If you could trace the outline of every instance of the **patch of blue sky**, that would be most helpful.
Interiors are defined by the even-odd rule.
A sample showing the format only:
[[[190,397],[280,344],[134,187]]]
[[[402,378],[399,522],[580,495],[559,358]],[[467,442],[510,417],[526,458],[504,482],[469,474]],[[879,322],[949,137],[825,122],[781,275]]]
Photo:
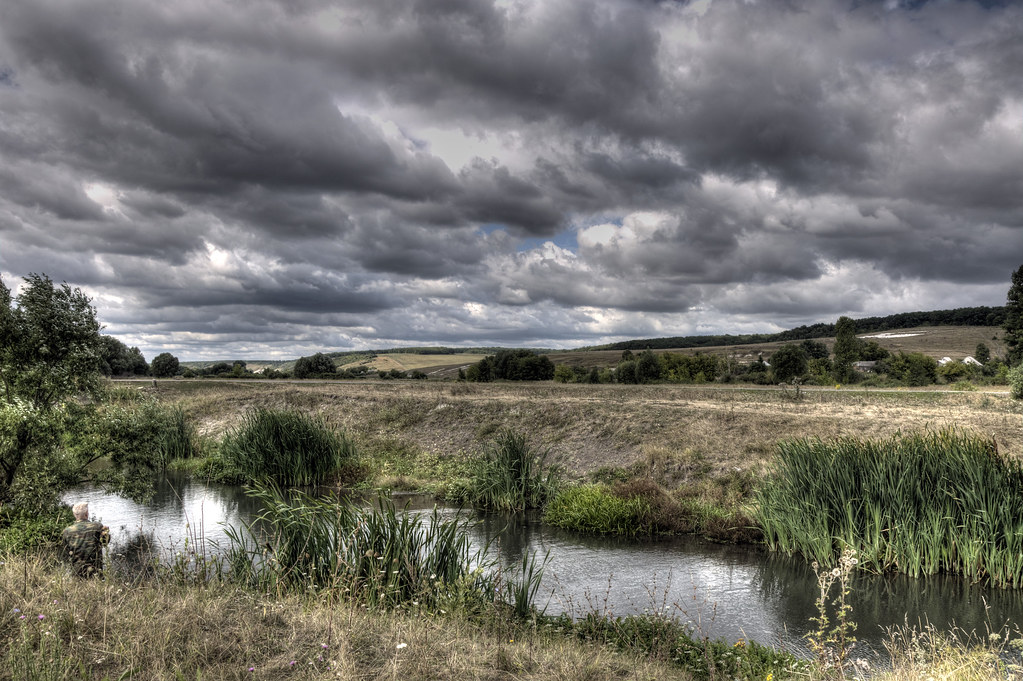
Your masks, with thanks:
[[[521,253],[541,247],[549,241],[562,248],[577,252],[578,246],[575,227],[566,229],[551,237],[523,237],[517,238],[510,234],[505,225],[498,223],[486,223],[479,226],[479,230],[486,235],[502,232],[508,233],[510,240],[515,243],[516,250]]]

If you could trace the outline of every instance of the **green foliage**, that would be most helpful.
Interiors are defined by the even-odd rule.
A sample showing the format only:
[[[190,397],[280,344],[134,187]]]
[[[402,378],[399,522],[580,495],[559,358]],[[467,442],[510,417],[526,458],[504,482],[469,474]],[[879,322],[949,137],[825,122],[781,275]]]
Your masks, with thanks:
[[[527,349],[500,349],[495,355],[486,357],[470,367],[466,373],[467,380],[478,382],[488,382],[494,380],[516,380],[531,381],[550,380],[554,378],[555,368],[553,363],[547,355],[539,355],[536,351]]]
[[[931,357],[918,352],[907,353],[901,352],[890,357],[879,365],[879,369],[904,385],[911,386],[921,386],[933,384],[937,381],[937,375],[938,366],[937,361]]]
[[[843,546],[855,550],[861,564],[876,571],[897,570],[917,577],[941,572],[960,573],[974,580],[986,579],[999,586],[1023,587],[1023,463],[1000,456],[989,439],[955,430],[945,430],[879,440],[838,439],[829,441],[803,439],[779,444],[778,472],[760,488],[758,518],[771,549],[799,553],[822,564],[832,564]]]
[[[830,353],[826,344],[820,341],[808,339],[802,341],[799,346],[805,354],[808,360],[821,359],[827,359]]]
[[[618,383],[627,384],[635,384],[639,382],[637,370],[637,365],[636,361],[631,359],[620,362],[617,367],[615,373],[615,378]]]
[[[300,379],[309,378],[328,377],[333,376],[336,372],[336,367],[332,359],[323,353],[316,353],[309,357],[301,357],[296,361],[293,372],[294,377]]]
[[[355,446],[347,436],[337,434],[322,421],[295,410],[256,409],[247,413],[242,427],[226,436],[221,444],[221,454],[226,463],[242,478],[290,486],[300,486],[320,484],[355,457]]]
[[[790,343],[784,345],[775,352],[771,357],[770,363],[775,376],[775,380],[785,382],[804,376],[808,370],[808,359],[804,350],[799,346]]]
[[[980,341],[976,347],[974,354],[974,358],[983,365],[987,364],[991,358],[990,348],[984,343]]]
[[[230,531],[229,563],[234,577],[263,590],[333,590],[373,607],[392,607],[406,604],[445,605],[454,600],[459,605],[493,599],[494,585],[486,573],[491,566],[484,549],[474,549],[462,520],[442,520],[435,510],[432,516],[397,511],[389,500],[380,500],[378,509],[361,509],[345,498],[319,498],[297,493],[286,494],[272,486],[256,486],[250,493],[265,510],[241,531]]]
[[[1004,338],[1007,348],[1007,363],[1012,367],[1023,361],[1023,264],[1012,274],[1010,287],[1007,294],[1007,302],[1005,308],[1005,318],[1003,323],[1004,333]]]
[[[150,368],[153,376],[159,378],[167,378],[175,376],[178,372],[180,365],[178,358],[168,352],[164,352],[154,357]]]
[[[973,377],[980,372],[978,367],[956,360],[940,365],[936,368],[936,375],[949,383],[953,383],[963,381]]]
[[[1013,399],[1023,400],[1023,363],[1007,371],[1006,379],[1010,389],[1010,394]]]
[[[62,530],[75,521],[68,506],[56,506],[44,512],[21,508],[17,509],[10,505],[0,506],[0,555],[7,553],[19,553],[42,546],[55,546],[59,544]]]
[[[572,368],[566,365],[556,365],[553,380],[559,383],[568,383],[575,380],[575,373]]]
[[[645,530],[645,522],[650,510],[649,505],[640,497],[624,498],[613,494],[610,488],[602,484],[592,484],[570,487],[562,490],[548,505],[544,513],[544,522],[557,527],[583,533],[633,536]]]
[[[65,466],[72,476],[65,484],[73,484],[90,477],[113,491],[135,500],[145,500],[152,492],[154,483],[170,461],[193,456],[196,448],[196,436],[193,427],[180,408],[168,408],[140,393],[129,395],[112,392],[102,402],[68,405],[60,449]],[[104,458],[112,465],[89,473],[93,463]]]
[[[55,448],[63,420],[59,413],[65,400],[81,393],[96,393],[99,383],[100,347],[99,325],[89,299],[78,289],[71,289],[67,284],[57,287],[46,277],[33,274],[25,278],[25,287],[15,299],[0,280],[0,465],[0,503],[12,500],[20,490],[20,502],[31,502],[34,507],[43,507],[62,490],[60,486],[71,477]]]
[[[525,435],[505,430],[496,439],[485,446],[481,454],[471,461],[469,482],[462,490],[452,491],[453,500],[488,509],[514,511],[530,508],[543,508],[556,493],[560,485],[561,468],[550,462],[551,455],[549,448],[531,445]]]
[[[684,383],[700,383],[714,381],[720,370],[720,359],[715,355],[697,352],[695,354],[673,353],[663,353],[660,357],[662,368],[662,378],[673,382]]]
[[[101,372],[107,376],[146,376],[149,372],[149,366],[141,352],[137,347],[128,348],[123,342],[111,336],[101,335],[100,343]]]
[[[854,370],[852,364],[859,359],[860,342],[856,335],[855,323],[849,318],[844,316],[839,318],[835,326],[836,339],[833,349],[834,356],[833,367],[833,375],[836,381],[843,383],[851,382]]]
[[[648,349],[640,353],[636,361],[636,379],[638,383],[646,383],[659,380],[661,377],[661,365],[659,361],[652,351]]]

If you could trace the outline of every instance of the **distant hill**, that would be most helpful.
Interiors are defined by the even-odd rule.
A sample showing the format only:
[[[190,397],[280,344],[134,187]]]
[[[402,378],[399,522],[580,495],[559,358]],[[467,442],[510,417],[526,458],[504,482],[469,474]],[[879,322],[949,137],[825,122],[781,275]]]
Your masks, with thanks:
[[[769,353],[784,343],[812,339],[830,339],[835,335],[834,324],[819,323],[772,334],[708,335],[639,339],[569,350],[535,350],[542,354],[549,354],[556,363],[605,366],[613,363],[611,353],[627,350],[702,350],[721,353],[727,348],[737,346],[757,346],[756,351]],[[930,327],[977,327],[976,331],[960,336],[950,344],[946,342],[948,334],[914,334],[920,337],[915,344],[908,341],[887,341],[881,344],[898,350],[903,345],[913,345],[914,349],[940,357],[950,348],[961,354],[959,346],[970,343],[969,352],[975,347],[975,338],[986,341],[992,334],[991,327],[1000,327],[1005,318],[1005,308],[980,306],[947,310],[909,312],[880,317],[870,317],[854,320],[857,335]],[[364,365],[373,370],[397,368],[405,370],[418,368],[433,376],[443,377],[456,374],[458,368],[473,362],[469,355],[482,356],[495,354],[501,347],[458,348],[439,346],[420,346],[372,350],[325,352],[338,367]],[[246,367],[253,372],[268,369],[292,371],[296,358],[288,360],[246,360]],[[183,367],[202,369],[224,361],[181,361]],[[914,347],[919,344],[936,341],[940,336],[941,340],[933,347]],[[752,352],[753,348],[747,347],[743,351]],[[407,359],[395,358],[403,354]]]
[[[831,337],[835,336],[835,324],[818,323],[772,334],[716,335],[707,335],[642,339],[582,348],[578,350],[610,350],[679,349],[787,342]],[[927,326],[969,326],[992,327],[1001,326],[1005,318],[1005,308],[981,306],[948,310],[909,312],[880,317],[871,317],[854,320],[857,335],[861,334]]]

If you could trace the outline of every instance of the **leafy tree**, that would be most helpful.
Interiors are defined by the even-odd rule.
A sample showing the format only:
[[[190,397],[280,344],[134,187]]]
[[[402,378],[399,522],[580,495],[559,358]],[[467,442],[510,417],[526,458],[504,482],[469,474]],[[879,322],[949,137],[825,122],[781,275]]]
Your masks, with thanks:
[[[833,350],[834,354],[833,369],[835,380],[842,382],[849,382],[853,377],[853,363],[859,360],[860,343],[855,334],[855,324],[852,319],[844,316],[838,319],[835,326],[836,338]]]
[[[172,377],[176,375],[180,366],[178,358],[167,352],[155,356],[151,364],[151,371],[154,376],[160,378]]]
[[[641,352],[636,361],[636,372],[637,382],[644,383],[661,379],[661,365],[659,361],[652,351],[648,349]]]
[[[322,353],[316,353],[309,357],[301,357],[296,362],[294,370],[294,377],[299,379],[308,378],[313,378],[325,376],[333,376],[336,372],[336,367],[332,359],[328,356]]]
[[[553,379],[555,382],[564,383],[574,382],[575,378],[575,373],[572,368],[566,365],[556,365]]]
[[[799,346],[806,355],[808,360],[817,359],[827,359],[830,354],[826,344],[820,341],[807,339],[803,341]]]
[[[1023,400],[1023,363],[1007,371],[1007,381],[1010,387],[1010,394],[1013,399]]]
[[[57,288],[46,275],[31,274],[25,278],[25,287],[15,299],[0,279],[0,382],[4,391],[0,397],[0,503],[12,498],[21,477],[28,468],[33,475],[42,476],[60,464],[56,443],[62,421],[61,406],[64,401],[81,393],[94,393],[98,390],[101,366],[99,325],[89,299],[78,289],[72,289],[66,283]],[[47,482],[37,476],[36,483]]]
[[[1003,323],[1004,337],[1007,348],[1007,355],[1006,359],[1009,366],[1014,366],[1023,361],[1023,264],[1011,276],[1011,285],[1008,291],[1005,318]]]
[[[770,362],[774,372],[776,380],[786,382],[805,375],[808,369],[808,358],[802,347],[794,344],[785,344],[772,355]]]
[[[137,347],[128,348],[123,342],[109,335],[100,335],[100,346],[101,372],[106,376],[128,376],[132,375],[143,376],[149,373],[149,366],[141,352]]]
[[[936,383],[938,365],[936,359],[918,352],[906,353],[900,352],[888,358],[880,365],[880,369],[894,378],[909,386],[922,386]]]
[[[637,365],[636,361],[631,359],[620,362],[618,366],[615,374],[617,382],[627,384],[633,384],[638,383],[637,372]]]
[[[984,343],[980,341],[976,347],[974,354],[974,358],[983,365],[988,363],[991,358],[990,348]]]

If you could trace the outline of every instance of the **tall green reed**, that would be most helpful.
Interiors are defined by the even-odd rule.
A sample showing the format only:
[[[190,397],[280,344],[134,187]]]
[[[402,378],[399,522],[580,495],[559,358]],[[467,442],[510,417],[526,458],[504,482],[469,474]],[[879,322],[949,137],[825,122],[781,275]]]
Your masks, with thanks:
[[[482,453],[471,462],[470,480],[467,486],[456,495],[460,501],[469,503],[480,508],[505,511],[517,511],[529,508],[542,508],[556,494],[561,482],[561,469],[551,461],[550,448],[533,446],[525,435],[508,430],[503,432],[485,447]]]
[[[758,518],[771,549],[800,553],[824,565],[833,564],[843,547],[854,548],[863,567],[878,571],[894,570],[915,576],[954,572],[1005,587],[1023,587],[1023,466],[998,454],[993,441],[954,428],[875,440],[845,438],[828,441],[805,439],[780,443],[778,471],[760,488]]]
[[[443,520],[435,510],[431,516],[397,511],[391,501],[382,501],[378,509],[361,509],[345,498],[317,498],[297,492],[284,492],[273,486],[257,486],[249,492],[265,510],[241,530],[229,529],[228,563],[232,577],[265,590],[325,589],[338,591],[376,608],[414,603],[422,605],[493,600],[495,589],[485,548],[473,548],[465,525],[457,520]]]
[[[346,436],[335,432],[321,420],[296,410],[276,410],[261,408],[249,412],[240,428],[226,436],[221,444],[220,451],[226,463],[241,477],[256,481],[266,481],[287,486],[308,486],[322,483],[355,457],[355,444]]]

